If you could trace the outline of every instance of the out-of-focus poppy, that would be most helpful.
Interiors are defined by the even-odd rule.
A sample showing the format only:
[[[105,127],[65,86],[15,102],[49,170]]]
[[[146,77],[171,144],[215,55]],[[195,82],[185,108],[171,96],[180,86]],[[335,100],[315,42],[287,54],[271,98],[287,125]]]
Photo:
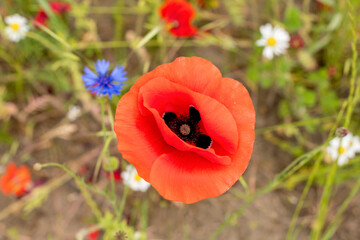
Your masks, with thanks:
[[[24,166],[17,167],[14,163],[10,163],[7,167],[5,174],[1,177],[0,182],[0,187],[3,193],[6,195],[14,194],[15,196],[19,197],[21,196],[28,191],[32,181],[31,179],[31,175],[29,170],[28,167]]]
[[[194,36],[197,32],[197,27],[193,26],[191,22],[195,15],[195,10],[191,4],[185,0],[168,0],[163,3],[160,9],[160,15],[170,27],[169,32],[177,37],[189,37]]]
[[[332,78],[336,76],[338,72],[337,68],[335,67],[337,66],[332,65],[330,66],[329,66],[327,70],[328,74],[329,77]]]
[[[111,174],[113,174],[114,179],[116,182],[120,182],[122,181],[121,172],[121,168],[119,168],[116,170],[111,172],[107,171],[106,170],[106,175],[107,179],[111,179]]]
[[[241,83],[231,78],[223,78],[219,70],[210,61],[197,57],[181,57],[170,63],[161,65],[154,70],[142,76],[118,102],[115,118],[115,130],[118,140],[118,149],[126,160],[135,165],[139,175],[148,182],[166,199],[188,203],[193,203],[206,198],[215,197],[227,191],[240,177],[247,167],[252,153],[254,138],[255,113],[249,93]]]
[[[49,5],[52,11],[57,14],[63,14],[71,10],[71,5],[67,3],[63,2],[50,2]],[[42,9],[40,9],[34,19],[34,25],[35,27],[39,27],[39,25],[43,25],[46,26],[49,18],[45,11]]]
[[[333,10],[333,6],[322,1],[318,0],[315,1],[315,2],[319,10],[328,11],[328,12]]]
[[[298,34],[293,34],[292,36],[291,34],[290,42],[290,46],[295,49],[300,49],[304,47],[304,42],[302,37]]]
[[[98,240],[98,239],[100,232],[99,230],[96,230],[88,234],[88,236],[87,236],[89,240]]]

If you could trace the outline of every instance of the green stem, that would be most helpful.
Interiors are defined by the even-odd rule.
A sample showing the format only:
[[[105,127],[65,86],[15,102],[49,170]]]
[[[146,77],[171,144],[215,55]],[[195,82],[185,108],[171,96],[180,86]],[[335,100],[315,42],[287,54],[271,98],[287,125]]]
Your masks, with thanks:
[[[87,190],[86,188],[88,187],[83,181],[70,170],[64,166],[58,163],[46,163],[44,164],[40,164],[41,168],[48,167],[58,167],[60,168],[69,174],[75,181],[79,189],[84,197],[86,202],[89,206],[96,217],[99,221],[102,217],[102,214],[98,207],[96,203],[92,198],[90,194]]]
[[[108,147],[112,139],[112,137],[107,137],[106,133],[105,118],[105,101],[104,97],[100,97],[100,101],[102,125],[102,130],[104,143],[104,147],[102,152],[98,159],[97,160],[93,177],[95,182],[96,182],[104,156],[108,154]]]
[[[116,213],[116,215],[121,217],[125,206],[127,196],[129,189],[127,185],[125,185],[124,188],[123,194],[121,200],[119,208],[119,211],[117,215]],[[117,220],[121,220],[119,219],[121,218],[117,219]]]
[[[247,206],[248,206],[254,201],[260,197],[276,188],[280,183],[290,176],[290,171],[291,173],[297,170],[302,166],[312,159],[312,157],[321,151],[322,146],[321,146],[297,158],[286,168],[280,173],[276,175],[274,179],[269,184],[259,191],[253,194],[250,194],[245,202],[235,213],[231,214],[231,216],[226,218],[224,222],[220,225],[212,235],[210,239],[215,239],[224,229],[228,225],[232,222],[232,220],[237,218],[241,216],[245,210]]]
[[[320,239],[320,237],[326,218],[328,209],[328,205],[330,200],[332,189],[338,165],[336,160],[332,165],[331,170],[330,168],[330,173],[327,178],[327,179],[320,202],[320,206],[314,225],[311,235],[311,240],[316,240]]]
[[[358,55],[356,46],[357,42],[357,29],[353,13],[354,9],[350,1],[348,0],[347,0],[347,4],[350,10],[349,13],[349,17],[351,21],[352,27],[352,34],[353,40],[351,45],[352,51],[352,68],[350,82],[350,88],[349,99],[348,97],[349,104],[347,109],[345,121],[344,126],[346,129],[349,125],[351,120],[351,116],[353,112],[353,109],[356,103],[357,98],[359,98],[354,95],[359,93],[359,86],[357,86],[357,90],[355,92],[355,87],[357,72],[357,59]]]
[[[333,220],[324,234],[323,240],[326,240],[331,239],[332,235],[334,234],[336,230],[339,226],[341,222],[340,218],[341,216],[347,208],[347,207],[352,199],[354,198],[359,191],[360,189],[360,178],[359,178],[349,194],[345,200],[344,200],[339,209],[333,218]]]
[[[309,190],[313,182],[320,165],[323,158],[323,153],[321,153],[315,162],[314,167],[311,172],[309,177],[296,208],[290,223],[286,238],[288,240],[292,239],[293,234],[296,226],[297,220],[308,193]],[[343,116],[347,103],[345,102],[342,106],[342,107],[337,117],[337,119],[330,132],[327,140],[325,143],[326,146],[332,137],[337,127]]]

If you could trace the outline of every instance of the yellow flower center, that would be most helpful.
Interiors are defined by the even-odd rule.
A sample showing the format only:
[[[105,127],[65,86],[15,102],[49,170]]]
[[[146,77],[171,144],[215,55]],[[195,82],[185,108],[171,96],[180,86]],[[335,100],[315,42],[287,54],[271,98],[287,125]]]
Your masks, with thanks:
[[[340,155],[344,153],[346,149],[344,147],[340,146],[338,150],[338,152]]]
[[[15,23],[14,24],[10,24],[10,28],[11,28],[15,31],[19,30],[20,27],[19,24]]]
[[[137,173],[134,177],[135,181],[140,181],[141,179],[141,178]]]
[[[352,146],[353,145],[353,141],[351,141],[349,145]]]
[[[275,46],[276,44],[276,39],[274,37],[270,37],[269,39],[268,37],[267,44],[267,45],[271,46]]]

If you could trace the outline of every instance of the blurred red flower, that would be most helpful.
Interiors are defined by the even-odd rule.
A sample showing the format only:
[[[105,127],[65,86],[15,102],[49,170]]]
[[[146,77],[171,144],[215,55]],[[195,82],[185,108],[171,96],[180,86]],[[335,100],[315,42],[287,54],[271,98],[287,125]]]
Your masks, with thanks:
[[[292,36],[291,34],[290,45],[291,47],[297,49],[303,48],[304,46],[304,42],[302,37],[298,34],[293,34]]]
[[[338,72],[337,68],[335,67],[337,66],[332,65],[330,66],[329,66],[327,70],[328,74],[329,77],[332,78],[336,76]]]
[[[333,6],[322,1],[318,0],[315,1],[315,2],[319,10],[328,11],[328,12],[333,10]]]
[[[121,172],[121,168],[120,168],[116,170],[112,172],[112,173],[114,177],[115,182],[120,182],[122,181]],[[106,174],[107,179],[109,179],[110,181],[111,177],[111,172],[107,171]]]
[[[29,169],[25,166],[20,166],[18,169],[17,167],[14,163],[10,163],[7,167],[5,174],[1,177],[0,182],[0,187],[3,193],[6,195],[14,194],[15,196],[19,197],[25,193],[26,193],[28,189],[31,184],[31,177]]]
[[[240,82],[230,78],[223,78],[219,70],[210,61],[197,57],[180,57],[173,62],[159,66],[154,70],[142,76],[118,102],[115,118],[115,130],[118,140],[118,149],[126,160],[135,165],[139,175],[148,182],[166,199],[188,203],[193,203],[206,198],[218,196],[228,190],[240,177],[248,166],[252,151],[254,139],[255,112],[248,92]]]
[[[100,234],[99,230],[96,230],[88,234],[88,239],[91,240],[98,240],[99,234]]]
[[[50,2],[49,5],[52,11],[57,14],[63,14],[71,10],[71,5],[67,3],[63,2]],[[43,25],[45,26],[47,25],[47,21],[49,18],[45,11],[41,9],[40,9],[34,19],[34,25],[35,27],[39,27],[39,25]]]
[[[160,9],[160,16],[166,23],[170,25],[169,32],[177,37],[189,37],[194,36],[197,32],[197,28],[193,26],[191,22],[195,15],[195,11],[193,7],[190,3],[185,0],[168,0],[163,3]]]

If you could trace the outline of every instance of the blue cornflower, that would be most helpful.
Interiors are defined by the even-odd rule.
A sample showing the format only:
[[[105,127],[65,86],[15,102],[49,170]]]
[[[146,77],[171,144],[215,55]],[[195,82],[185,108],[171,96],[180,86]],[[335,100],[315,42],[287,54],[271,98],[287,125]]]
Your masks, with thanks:
[[[95,64],[96,74],[87,67],[83,68],[85,73],[82,77],[84,84],[91,93],[95,93],[98,96],[102,95],[103,96],[108,95],[111,100],[113,94],[116,96],[121,94],[122,87],[126,84],[122,83],[128,79],[124,76],[128,73],[125,71],[123,66],[116,66],[110,74],[108,74],[109,67],[111,62],[104,60],[98,60]]]

